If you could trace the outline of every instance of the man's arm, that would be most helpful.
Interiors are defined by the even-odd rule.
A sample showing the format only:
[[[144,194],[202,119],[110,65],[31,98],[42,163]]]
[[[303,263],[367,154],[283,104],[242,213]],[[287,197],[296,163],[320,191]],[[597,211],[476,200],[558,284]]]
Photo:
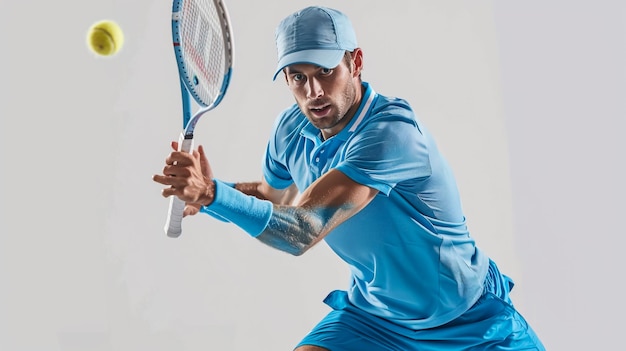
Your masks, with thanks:
[[[256,238],[270,246],[294,255],[301,255],[325,237],[331,230],[351,217],[369,204],[378,192],[377,190],[355,182],[339,170],[331,170],[311,185],[298,199],[292,206],[274,206],[272,215],[268,224],[261,234]]]
[[[379,191],[354,181],[339,170],[331,170],[316,181],[298,197],[295,185],[283,190],[272,189],[266,182],[254,183],[242,191],[235,189],[211,178],[211,173],[203,149],[190,153],[174,151],[166,159],[166,164],[162,175],[154,175],[153,180],[168,187],[162,190],[163,197],[177,196],[188,204],[198,205],[237,225],[266,244],[294,255],[300,255],[324,238],[329,232],[365,207],[376,195]],[[216,191],[218,182],[221,187]]]
[[[293,184],[287,188],[283,189],[276,189],[272,187],[263,179],[261,182],[244,182],[235,184],[235,188],[245,194],[253,196],[263,200],[268,200],[277,205],[290,205],[295,199],[298,193],[297,187]]]

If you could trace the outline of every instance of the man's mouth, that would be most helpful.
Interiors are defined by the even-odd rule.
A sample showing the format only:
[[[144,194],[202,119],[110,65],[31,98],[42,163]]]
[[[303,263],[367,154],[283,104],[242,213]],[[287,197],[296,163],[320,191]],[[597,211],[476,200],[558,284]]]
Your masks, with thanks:
[[[317,106],[313,107],[313,106],[309,108],[312,113],[313,114],[317,117],[322,117],[326,115],[330,109],[330,105],[325,105],[321,106]]]

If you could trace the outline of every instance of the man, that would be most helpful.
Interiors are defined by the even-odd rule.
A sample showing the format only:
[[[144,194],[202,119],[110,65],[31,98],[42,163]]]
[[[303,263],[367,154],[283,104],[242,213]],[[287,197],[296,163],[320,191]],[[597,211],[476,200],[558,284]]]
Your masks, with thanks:
[[[177,196],[188,204],[186,214],[202,212],[235,224],[264,244],[299,256],[323,239],[350,266],[352,282],[347,291],[332,291],[324,301],[333,309],[297,346],[298,351],[328,350],[339,351],[399,350],[545,350],[539,339],[512,305],[508,294],[513,284],[475,244],[468,232],[452,172],[429,133],[417,119],[406,101],[377,94],[369,84],[362,81],[363,55],[349,19],[337,10],[320,7],[308,7],[285,18],[276,29],[276,40],[279,61],[274,79],[282,73],[297,102],[278,116],[266,149],[263,178],[260,182],[231,184],[214,179],[202,146],[191,154],[174,151],[167,157],[163,175],[154,175],[154,181],[170,187],[163,190],[163,196]]]

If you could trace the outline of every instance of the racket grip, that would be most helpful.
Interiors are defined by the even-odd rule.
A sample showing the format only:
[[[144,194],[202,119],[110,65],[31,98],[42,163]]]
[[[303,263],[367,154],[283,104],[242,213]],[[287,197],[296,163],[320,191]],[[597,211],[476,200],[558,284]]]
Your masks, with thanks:
[[[164,229],[168,237],[175,238],[179,237],[182,233],[182,220],[186,203],[174,195],[170,199],[168,214]],[[181,133],[179,140],[179,151],[190,152],[193,147],[193,138],[185,138],[185,134]]]
[[[194,145],[194,139],[192,138],[186,138],[184,133],[181,133],[180,137],[179,138],[179,151],[187,152],[187,153],[191,152],[192,149]]]
[[[164,228],[166,233],[168,237],[175,238],[179,237],[182,232],[182,222],[185,203],[176,196],[172,196],[170,199],[170,203],[169,207],[167,220]]]

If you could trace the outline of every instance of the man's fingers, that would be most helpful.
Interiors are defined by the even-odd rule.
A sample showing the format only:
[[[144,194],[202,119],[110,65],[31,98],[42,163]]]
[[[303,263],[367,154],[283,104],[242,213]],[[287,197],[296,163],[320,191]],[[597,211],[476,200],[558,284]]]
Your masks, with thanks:
[[[183,191],[185,188],[184,180],[180,180],[175,177],[161,175],[153,175],[152,179],[156,182],[163,185],[169,185],[169,187],[162,189],[162,196],[167,197],[174,195],[178,196],[183,194]]]
[[[188,166],[194,164],[194,158],[193,154],[182,152],[175,151],[171,153],[170,153],[164,162],[168,165]]]
[[[192,173],[190,169],[187,167],[179,165],[166,165],[163,169],[163,174],[166,176],[183,178],[187,178],[191,176]]]
[[[198,150],[200,157],[200,163],[203,174],[205,176],[209,178],[213,178],[213,175],[212,170],[210,166],[210,163],[207,158],[203,147],[202,145],[199,145]]]
[[[162,175],[153,175],[152,179],[156,182],[165,185],[171,185],[170,182],[170,177]]]
[[[152,180],[163,185],[168,185],[177,188],[183,188],[188,185],[187,179],[184,177],[175,175],[176,173],[172,174],[164,170],[165,175],[153,175]]]
[[[162,195],[163,197],[167,197],[171,196],[176,195],[176,189],[172,187],[168,188],[166,188],[162,190]]]
[[[199,209],[197,207],[189,205],[186,205],[183,214],[184,218],[185,216],[189,216],[197,214],[199,211]]]

